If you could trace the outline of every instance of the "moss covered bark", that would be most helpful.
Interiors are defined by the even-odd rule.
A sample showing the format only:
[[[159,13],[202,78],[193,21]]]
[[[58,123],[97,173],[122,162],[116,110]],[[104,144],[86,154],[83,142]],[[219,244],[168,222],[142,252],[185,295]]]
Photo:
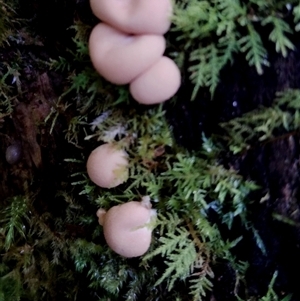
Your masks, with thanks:
[[[130,97],[126,86],[118,87],[103,80],[93,69],[88,56],[87,41],[91,28],[98,22],[89,9],[89,1],[41,1],[0,3],[0,194],[1,198],[0,213],[0,300],[81,300],[88,297],[92,300],[262,300],[300,300],[300,291],[293,274],[299,266],[299,188],[300,56],[299,32],[300,10],[298,1],[223,1],[176,1],[171,31],[167,33],[168,47],[166,54],[176,60],[183,77],[182,87],[175,97],[164,105],[147,107],[136,104]],[[144,257],[128,260],[116,255],[107,247],[95,213],[99,207],[107,209],[116,204],[138,199],[148,194],[159,214],[151,248]],[[125,184],[110,190],[98,188],[88,179],[85,164],[90,151],[102,143],[113,141],[127,150],[130,160],[130,177]],[[13,164],[9,164],[4,157],[9,146],[21,147],[20,158]]]

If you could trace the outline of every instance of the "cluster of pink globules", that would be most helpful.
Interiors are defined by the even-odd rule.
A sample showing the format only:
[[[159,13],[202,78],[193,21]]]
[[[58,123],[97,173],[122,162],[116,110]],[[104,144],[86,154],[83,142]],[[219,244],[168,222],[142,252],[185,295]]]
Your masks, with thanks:
[[[130,93],[135,100],[143,104],[155,104],[165,101],[175,95],[180,86],[181,79],[180,72],[176,64],[170,58],[163,56],[166,46],[166,42],[163,36],[168,30],[171,24],[170,19],[172,12],[172,5],[170,0],[90,0],[90,4],[93,12],[102,22],[95,26],[90,36],[89,43],[90,58],[97,72],[107,80],[118,85],[122,85],[129,84]]]

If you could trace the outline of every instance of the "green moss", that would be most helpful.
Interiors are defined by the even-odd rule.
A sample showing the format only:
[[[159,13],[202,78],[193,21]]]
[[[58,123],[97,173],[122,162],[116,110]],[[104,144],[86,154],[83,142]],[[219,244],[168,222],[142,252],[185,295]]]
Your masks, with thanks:
[[[0,300],[57,300],[63,296],[67,300],[80,300],[88,295],[94,300],[181,300],[203,300],[213,288],[214,271],[212,266],[220,260],[226,260],[234,270],[236,277],[236,296],[243,285],[247,291],[245,276],[248,265],[231,254],[233,249],[244,237],[235,237],[229,242],[221,236],[221,228],[229,231],[235,222],[245,228],[256,241],[260,250],[264,253],[264,245],[249,218],[248,211],[252,204],[250,195],[258,186],[239,175],[237,171],[222,164],[223,155],[228,149],[237,153],[254,145],[274,138],[280,130],[286,133],[299,129],[299,90],[288,90],[281,93],[271,108],[262,108],[221,125],[226,134],[225,139],[215,135],[211,138],[202,137],[203,144],[196,152],[189,152],[176,144],[162,105],[146,108],[132,102],[127,87],[118,87],[106,82],[94,70],[88,57],[87,40],[90,26],[78,21],[73,25],[74,45],[65,56],[50,57],[48,66],[52,71],[65,74],[64,90],[58,98],[46,120],[48,135],[55,135],[59,126],[62,133],[59,141],[70,150],[64,161],[52,163],[62,165],[63,175],[58,175],[59,183],[52,179],[55,189],[50,203],[41,187],[35,193],[23,196],[13,196],[7,200],[1,210],[0,229],[0,246],[3,262],[0,267]],[[269,26],[268,36],[276,51],[284,57],[294,47],[287,34],[299,29],[299,4],[289,0],[294,15],[292,27],[281,16],[287,1],[240,1],[236,0],[210,1],[176,1],[173,19],[177,53],[169,53],[182,62],[186,59],[190,62],[189,75],[194,86],[193,99],[200,88],[208,87],[212,95],[219,82],[219,74],[223,67],[233,61],[236,53],[241,53],[260,75],[268,64],[263,38],[255,25]],[[144,257],[131,261],[117,256],[106,245],[95,214],[98,207],[109,208],[113,205],[132,200],[138,200],[145,195],[149,195],[159,213],[151,248]],[[85,163],[89,152],[100,143],[113,141],[126,150],[130,159],[129,181],[117,188],[106,190],[95,186],[87,177]],[[0,119],[11,114],[14,109],[11,101],[13,94],[6,83],[6,79],[14,69],[6,66],[9,72],[2,65],[0,71]],[[0,26],[1,38],[7,34],[6,16],[2,5],[0,12]],[[273,289],[275,276],[265,298],[253,297],[246,300],[278,300]],[[35,190],[40,176],[36,174],[28,188]],[[212,222],[209,212],[213,212],[217,222]]]

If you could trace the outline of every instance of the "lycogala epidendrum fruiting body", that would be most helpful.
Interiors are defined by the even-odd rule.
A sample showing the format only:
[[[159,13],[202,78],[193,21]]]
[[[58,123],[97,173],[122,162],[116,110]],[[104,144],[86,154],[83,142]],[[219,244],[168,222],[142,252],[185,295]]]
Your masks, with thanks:
[[[177,91],[180,85],[181,81],[181,77],[179,69],[173,61],[167,57],[163,56],[159,60],[143,73],[133,81],[131,82],[130,87],[130,92],[134,99],[140,103],[149,105],[152,104],[160,103],[172,97]]]
[[[91,60],[97,72],[107,80],[117,85],[130,84],[130,92],[133,98],[139,103],[148,105],[161,103],[169,99],[175,95],[179,88],[181,83],[181,77],[180,72],[176,64],[170,59],[163,56],[166,45],[163,35],[167,32],[171,24],[172,6],[171,0],[90,0],[91,7],[94,14],[104,22],[95,26],[90,36],[89,43],[89,49]]]
[[[107,80],[115,84],[128,84],[144,71],[150,67],[160,59],[165,50],[166,44],[163,36],[157,35],[130,35],[116,29],[104,23],[100,23],[94,27],[90,36],[89,43],[89,47],[90,57],[95,69]]]
[[[104,237],[109,247],[115,252],[120,255],[128,258],[141,256],[146,253],[149,248],[151,243],[153,222],[156,216],[156,210],[151,209],[150,197],[144,196],[141,202],[133,201],[112,207],[107,212],[101,208],[97,212],[99,222],[103,227]]]
[[[172,12],[171,0],[128,0],[124,1],[116,0],[90,0],[91,8],[95,16],[104,22],[124,32],[131,34],[137,34],[142,35],[149,34],[162,35],[167,32],[171,24],[170,20]]]
[[[103,188],[112,188],[117,186],[124,182],[128,179],[128,164],[127,153],[123,150],[118,148],[113,144],[108,143],[100,146],[93,150],[90,155],[87,161],[87,172],[91,180],[97,185]]]

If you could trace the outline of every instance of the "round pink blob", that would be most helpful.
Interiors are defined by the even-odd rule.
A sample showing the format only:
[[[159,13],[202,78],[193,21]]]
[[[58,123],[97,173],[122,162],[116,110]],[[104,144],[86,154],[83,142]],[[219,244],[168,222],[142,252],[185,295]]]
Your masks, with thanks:
[[[172,5],[170,0],[90,0],[90,4],[93,12],[99,19],[122,31],[132,34],[153,34],[162,35],[167,32],[171,24],[170,18],[172,13]]]
[[[113,145],[108,143],[100,146],[93,150],[90,155],[87,161],[87,172],[90,179],[97,185],[103,188],[112,188],[117,186],[121,184],[127,180],[128,176],[128,162],[127,155],[125,151],[117,148]]]
[[[133,81],[131,82],[130,87],[130,92],[134,99],[140,103],[149,105],[163,102],[175,95],[180,86],[181,82],[181,77],[180,72],[176,64],[172,60],[167,57],[163,56],[153,65]]]
[[[90,36],[89,45],[90,58],[97,72],[110,82],[121,85],[130,83],[134,79],[145,70],[157,62],[164,52],[166,45],[164,37],[157,35],[143,35],[139,36],[126,34],[104,23],[100,23],[94,27]]]
[[[128,258],[140,256],[147,252],[150,246],[152,230],[147,225],[151,220],[153,213],[151,209],[144,207],[141,202],[133,201],[126,203],[110,208],[105,215],[103,221],[103,228],[105,239],[110,248],[118,254]]]

